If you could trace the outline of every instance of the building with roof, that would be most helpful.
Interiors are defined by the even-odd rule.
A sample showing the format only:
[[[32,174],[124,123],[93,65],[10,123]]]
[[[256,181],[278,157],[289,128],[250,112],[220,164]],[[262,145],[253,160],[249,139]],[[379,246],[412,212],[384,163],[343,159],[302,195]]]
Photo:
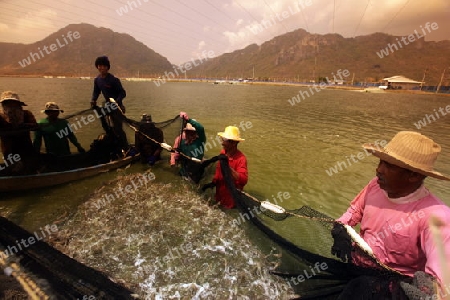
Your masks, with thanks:
[[[385,87],[388,89],[411,89],[419,87],[424,82],[416,81],[414,80],[401,75],[397,75],[391,77],[383,78],[383,82]]]

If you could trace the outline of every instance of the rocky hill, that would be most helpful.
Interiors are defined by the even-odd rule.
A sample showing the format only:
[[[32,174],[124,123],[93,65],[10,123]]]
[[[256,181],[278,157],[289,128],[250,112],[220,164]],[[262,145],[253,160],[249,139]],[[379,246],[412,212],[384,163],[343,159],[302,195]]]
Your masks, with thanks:
[[[42,40],[32,44],[0,43],[0,75],[19,75],[83,76],[91,76],[98,75],[94,65],[95,57],[103,55],[110,57],[112,65],[111,72],[116,75],[123,77],[154,76],[172,68],[171,64],[167,59],[146,46],[129,35],[117,33],[107,28],[100,28],[87,24],[75,24],[61,29]]]
[[[276,37],[260,45],[253,44],[231,53],[227,53],[200,63],[187,74],[189,78],[208,78],[223,79],[252,78],[263,80],[317,82],[320,78],[337,79],[341,78],[348,82],[376,82],[385,77],[401,75],[420,81],[426,72],[425,81],[427,85],[437,85],[444,69],[450,67],[450,41],[426,41],[426,37],[413,34],[414,42],[400,37],[380,33],[352,38],[345,38],[337,34],[318,35],[309,33],[302,28]],[[97,74],[93,62],[97,56],[108,55],[112,62],[112,73],[121,77],[159,77],[172,70],[171,63],[164,57],[128,35],[114,32],[106,28],[100,28],[87,24],[68,25],[39,42],[31,44],[0,43],[0,75],[12,75],[93,76]],[[450,69],[441,84],[450,85]],[[346,71],[347,76],[338,76],[339,71]],[[184,73],[179,75],[184,79]]]
[[[400,37],[380,33],[352,38],[345,38],[337,34],[318,35],[308,33],[303,28],[271,39],[259,46],[254,44],[243,49],[228,53],[202,63],[191,72],[191,76],[219,78],[245,78],[254,77],[261,80],[284,80],[306,82],[323,78],[333,79],[333,75],[337,75],[338,71],[348,70],[348,76],[345,80],[350,81],[354,78],[355,82],[375,82],[385,77],[401,75],[420,81],[426,71],[425,83],[431,85],[437,85],[444,69],[450,67],[450,41],[434,42],[415,37],[415,42],[402,41]],[[445,76],[443,84],[449,84],[450,76]]]

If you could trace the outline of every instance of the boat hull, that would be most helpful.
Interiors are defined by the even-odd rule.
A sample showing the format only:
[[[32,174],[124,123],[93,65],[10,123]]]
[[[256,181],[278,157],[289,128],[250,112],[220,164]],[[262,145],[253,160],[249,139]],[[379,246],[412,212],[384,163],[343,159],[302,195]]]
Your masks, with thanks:
[[[130,156],[103,164],[96,165],[88,167],[79,168],[58,172],[53,172],[19,176],[4,176],[0,177],[0,192],[4,192],[21,191],[46,187],[58,185],[90,177],[122,167],[127,165],[138,159],[138,156]]]

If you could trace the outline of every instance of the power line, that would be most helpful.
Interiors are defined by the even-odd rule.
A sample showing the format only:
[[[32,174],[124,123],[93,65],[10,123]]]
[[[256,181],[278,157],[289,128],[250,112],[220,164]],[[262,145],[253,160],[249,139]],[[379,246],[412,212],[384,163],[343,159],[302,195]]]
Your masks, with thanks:
[[[269,8],[272,12],[275,16],[276,14],[276,13],[266,1],[267,0],[263,0],[267,7],[269,7]],[[283,25],[285,24],[281,22],[280,24],[284,27],[286,34],[288,31],[285,25]]]
[[[259,20],[258,20],[243,6],[237,1],[239,0],[234,0],[234,4],[235,3],[243,10],[253,19],[258,23],[259,23]],[[264,42],[262,39],[258,37],[258,39],[261,43]]]
[[[249,11],[236,0],[235,1],[235,3],[243,10],[251,17],[257,22],[258,22],[260,21],[256,19]]]
[[[356,34],[357,30],[358,30],[362,20],[365,14],[370,3],[370,0],[368,0],[368,2],[360,19],[358,24],[355,29],[354,35],[353,35],[355,38]]]
[[[397,16],[406,6],[410,1],[411,0],[407,0],[406,2],[398,11],[388,23],[383,29],[382,32],[385,32],[387,28],[391,23]]]
[[[333,20],[332,27],[332,31],[333,35],[335,33],[334,28],[335,19],[336,5],[336,0],[334,0],[333,9]]]
[[[151,3],[169,11],[172,13],[177,15],[193,23],[201,26],[201,27],[205,26],[203,24],[193,19],[189,18],[170,8],[161,4],[157,3],[153,1],[150,1]],[[179,24],[175,22],[174,21],[173,19],[169,20],[164,19],[157,15],[146,12],[148,11],[142,10],[138,10],[142,13],[162,20],[171,24],[174,24],[184,30],[186,30],[186,25]],[[223,42],[212,37],[210,40],[215,42],[217,45],[226,46]],[[187,36],[195,40],[199,40],[199,41],[203,39],[203,37],[195,37],[191,36],[188,34],[183,34],[183,36]],[[123,3],[117,0],[114,0],[122,5],[129,5],[127,0],[127,3]],[[97,5],[99,4],[92,2],[94,1],[86,0],[87,1],[95,4]],[[174,31],[178,36],[181,32]],[[181,4],[185,6],[187,6],[183,3],[179,3]],[[142,21],[146,22],[149,20],[143,20]],[[195,11],[199,14],[200,12]]]
[[[169,11],[191,22],[194,24],[200,25],[202,27],[205,25],[201,23],[189,18],[170,8],[156,2],[151,1],[151,3]],[[215,41],[217,44],[222,45],[226,45],[221,41],[217,40],[214,38],[210,38],[210,40]],[[184,29],[186,29],[186,26],[184,25],[178,25]],[[142,12],[146,14],[148,15],[152,15],[144,11]],[[117,0],[114,0],[120,3],[122,3]],[[197,39],[199,38],[194,38]]]
[[[186,27],[175,22],[172,21],[174,20],[167,21],[167,20],[156,15],[145,12],[146,14],[161,20],[177,26],[183,29],[186,29]],[[84,0],[98,6],[105,8],[105,6],[103,5],[101,5],[93,1],[89,0]],[[179,34],[179,32],[167,27],[165,27],[165,29],[174,33]],[[140,24],[128,22],[126,22],[133,25],[137,27],[140,27]],[[145,20],[139,19],[144,22],[149,22],[149,20]],[[195,39],[197,38],[189,35],[185,35]],[[157,26],[157,27],[164,28],[158,24]],[[148,34],[148,32],[141,32],[144,34]],[[123,5],[125,5],[124,4],[116,0],[118,2]]]
[[[237,21],[231,17],[227,14],[225,13],[213,4],[208,1],[209,0],[204,0],[204,2],[205,2],[209,5],[214,8],[221,13],[228,17],[228,19],[232,21],[234,23]]]
[[[121,26],[116,26],[124,30],[130,32],[131,30],[133,37],[143,37],[144,39],[148,39],[149,35],[154,36],[157,43],[161,43],[165,44],[174,45],[176,50],[173,51],[173,53],[179,53],[180,47],[180,39],[171,40],[172,35],[169,35],[162,33],[162,30],[158,31],[154,30],[147,32],[141,31],[135,29],[143,26],[136,23],[120,20],[120,22],[116,22]],[[76,11],[69,11],[65,9],[58,7],[41,3],[34,1],[30,1],[38,5],[44,6],[55,11],[59,11],[68,12],[71,16],[76,15],[74,16],[86,17],[86,14],[82,15],[76,13]],[[51,20],[63,26],[70,24],[70,21],[74,21],[75,23],[79,23],[79,21],[69,17],[63,19],[63,21],[58,20],[58,16],[53,16],[47,20]],[[22,8],[22,10],[15,10],[21,15],[27,14],[30,8],[14,4],[10,4]],[[94,13],[94,14],[103,16],[110,19],[112,18],[104,14],[100,14],[96,11],[88,10],[89,11]],[[133,29],[123,25],[123,23],[129,24],[133,26]],[[166,29],[179,35],[180,33],[169,28]],[[34,24],[35,23],[45,24],[41,21],[37,21],[33,20]],[[156,28],[164,29],[162,27],[157,25]],[[74,8],[81,8],[77,6],[73,5]],[[150,47],[155,49],[155,44]],[[107,7],[99,5],[100,7],[105,8]],[[82,8],[85,12],[87,8]],[[192,40],[196,38],[191,36]],[[182,36],[190,36],[185,34]],[[161,34],[161,36],[157,35]]]
[[[191,10],[213,22],[219,26],[223,28],[227,31],[230,30],[219,23],[215,20],[206,15],[199,11],[187,5],[179,0],[174,0],[176,1],[190,10]]]
[[[305,23],[306,29],[308,32],[309,33],[310,33],[306,19],[302,8],[301,10],[301,14],[303,19]]]
[[[69,18],[58,18],[54,17],[51,19],[47,19],[58,24],[61,24],[57,26],[64,27],[68,25],[67,20],[72,21],[76,22],[74,23],[80,23],[78,22],[80,21]],[[175,44],[174,42],[169,40],[164,37],[166,36],[161,36],[163,37],[156,37],[158,38],[158,42],[162,42],[163,44],[170,45],[174,45],[179,46],[179,43]],[[44,27],[49,27],[44,23],[40,20],[33,20],[33,24],[26,24],[25,26],[30,27],[28,28],[36,29],[35,25],[40,24]],[[8,21],[12,24],[13,22],[17,20],[13,17],[11,16],[5,16],[7,17],[3,17],[3,19]],[[18,10],[11,7],[8,7],[8,11],[9,10],[17,12],[22,15],[24,14],[24,10]],[[134,37],[144,37],[144,35],[136,34],[138,35],[134,35]],[[11,4],[16,6],[21,7],[21,6],[15,4]],[[150,47],[155,48],[155,44]],[[145,35],[146,38],[148,38],[148,35]],[[56,31],[58,30],[60,29],[56,29]],[[49,35],[53,33],[53,32],[49,34]]]

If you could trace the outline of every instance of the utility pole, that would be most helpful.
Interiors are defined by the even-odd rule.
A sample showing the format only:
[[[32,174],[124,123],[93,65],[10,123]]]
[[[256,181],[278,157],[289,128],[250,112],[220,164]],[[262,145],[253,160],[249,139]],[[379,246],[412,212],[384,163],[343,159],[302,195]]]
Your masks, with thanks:
[[[425,79],[426,74],[428,70],[427,68],[424,72],[424,73],[420,86],[420,90],[422,90],[424,81]]]
[[[447,68],[445,69],[444,69],[443,73],[442,73],[440,81],[437,87],[436,93],[438,93],[443,79],[444,77],[445,72]]]
[[[316,48],[318,48],[317,41],[317,37],[318,36],[314,35],[314,61],[313,76],[313,80],[314,84],[316,82],[315,78],[316,74],[317,56],[318,49]]]

